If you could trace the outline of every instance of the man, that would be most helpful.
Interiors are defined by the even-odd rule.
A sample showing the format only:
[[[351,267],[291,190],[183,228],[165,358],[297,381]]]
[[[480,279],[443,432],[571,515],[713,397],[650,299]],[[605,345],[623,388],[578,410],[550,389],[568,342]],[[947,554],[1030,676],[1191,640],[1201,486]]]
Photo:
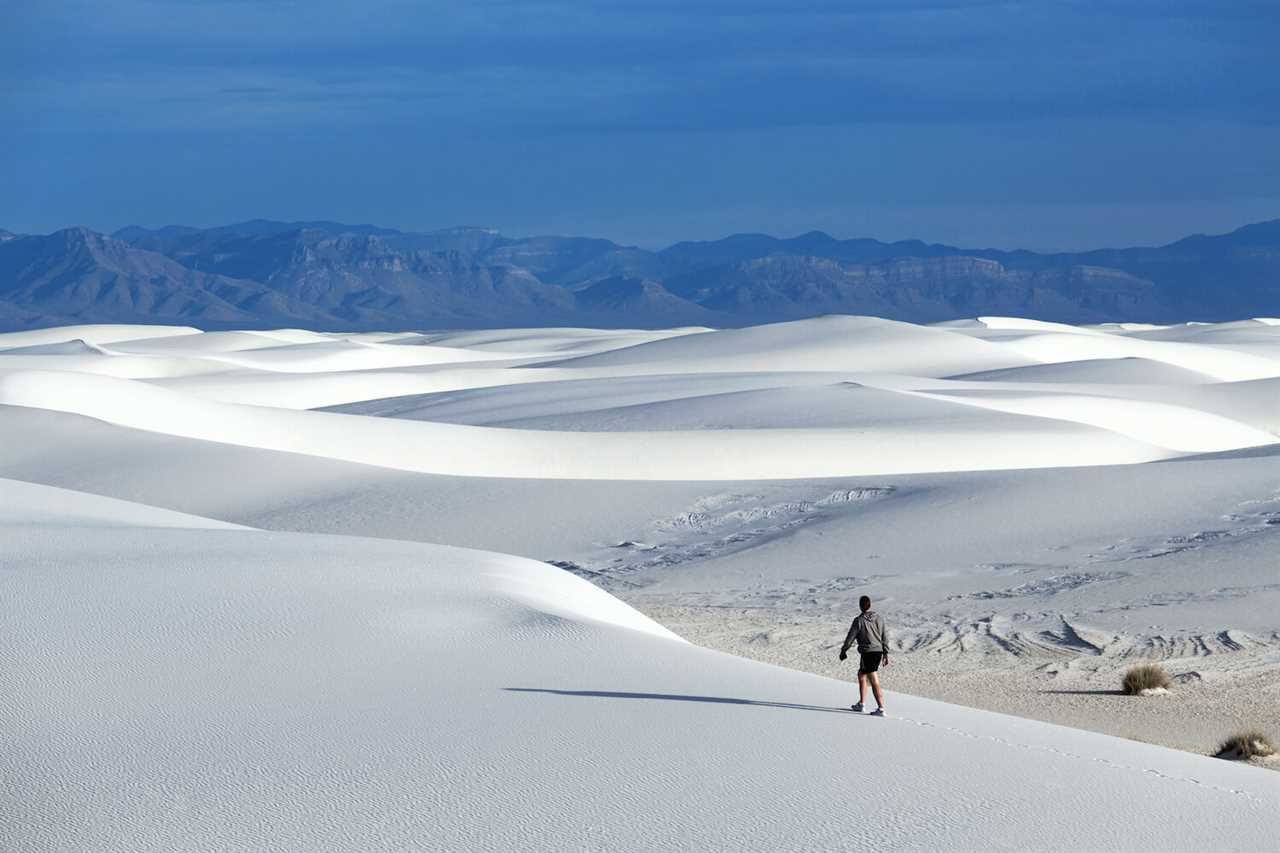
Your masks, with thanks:
[[[859,601],[861,613],[854,620],[841,648],[838,659],[846,661],[848,648],[856,641],[860,659],[858,674],[859,701],[851,707],[851,711],[862,713],[869,681],[878,706],[872,716],[885,716],[885,705],[878,675],[881,666],[889,667],[888,637],[882,618],[871,609],[871,599],[864,594]]]

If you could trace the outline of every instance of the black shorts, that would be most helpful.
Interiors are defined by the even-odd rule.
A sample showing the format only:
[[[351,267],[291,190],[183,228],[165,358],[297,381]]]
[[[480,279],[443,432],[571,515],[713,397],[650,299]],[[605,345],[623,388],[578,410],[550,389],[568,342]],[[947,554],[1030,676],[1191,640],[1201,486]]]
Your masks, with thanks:
[[[881,665],[883,657],[883,652],[865,652],[860,654],[860,664],[858,674],[863,675],[877,672]]]

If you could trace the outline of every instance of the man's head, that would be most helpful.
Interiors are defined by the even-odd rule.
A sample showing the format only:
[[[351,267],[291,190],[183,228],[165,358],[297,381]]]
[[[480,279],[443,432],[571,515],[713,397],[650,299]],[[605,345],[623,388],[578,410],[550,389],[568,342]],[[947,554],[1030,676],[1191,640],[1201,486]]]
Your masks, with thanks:
[[[869,596],[864,595],[860,597],[859,602],[860,610],[864,612],[871,610],[871,600]]]

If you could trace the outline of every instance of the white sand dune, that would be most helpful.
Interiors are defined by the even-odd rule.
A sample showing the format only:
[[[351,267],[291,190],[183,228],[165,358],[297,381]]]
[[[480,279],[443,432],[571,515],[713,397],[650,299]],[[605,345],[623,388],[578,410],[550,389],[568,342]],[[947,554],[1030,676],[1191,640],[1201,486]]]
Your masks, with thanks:
[[[1068,324],[1037,320],[1028,318],[996,316],[983,316],[981,317],[937,322],[931,325],[938,328],[960,330],[968,335],[986,339],[999,339],[1008,337],[1010,333],[1047,332],[1088,335],[1103,334],[1102,327],[1074,326]]]
[[[773,479],[1134,463],[1185,454],[1229,451],[1276,442],[1275,379],[1239,380],[1280,369],[1280,360],[1197,342],[1138,340],[1130,332],[1058,331],[1056,325],[1001,317],[927,328],[869,318],[827,317],[739,330],[652,333],[575,330],[519,330],[382,336],[389,344],[305,332],[150,334],[135,327],[77,327],[44,333],[43,355],[23,348],[0,354],[0,402],[82,414],[135,429],[426,473],[483,477],[680,480]],[[1197,338],[1275,328],[1252,322],[1169,328]],[[116,351],[89,343],[85,336],[122,339]],[[343,415],[300,410],[341,405]],[[152,380],[149,384],[113,381],[110,376]],[[590,354],[550,360],[585,346]],[[987,341],[973,337],[977,331],[1004,335]]]
[[[494,425],[540,417],[573,415],[622,407],[639,406],[745,391],[827,385],[839,382],[839,374],[817,373],[802,374],[738,373],[581,377],[585,371],[548,368],[544,369],[485,373],[484,385],[458,381],[457,387],[431,393],[399,395],[359,401],[328,407],[331,411],[475,425]],[[537,382],[505,384],[496,380],[506,376],[539,378]]]
[[[1280,790],[1266,773],[1163,748],[898,696],[893,719],[877,720],[849,714],[847,684],[733,658],[676,641],[664,629],[584,581],[543,564],[485,552],[344,537],[135,526],[75,528],[73,511],[56,537],[30,538],[26,527],[0,524],[0,547],[15,568],[0,574],[0,640],[11,653],[0,658],[0,721],[13,748],[1,753],[0,833],[17,850],[295,851],[655,849],[672,850],[839,850],[876,844],[898,850],[975,849],[1056,850],[1067,837],[1072,849],[1186,848],[1264,849],[1280,830]]]
[[[0,478],[0,526],[88,528],[122,526],[178,528],[245,529],[240,526],[203,517],[70,490]]]
[[[265,336],[281,342],[290,344],[321,343],[337,338],[360,337],[360,334],[350,335],[339,333],[318,332],[304,329],[271,329],[254,331],[254,334]],[[372,333],[371,337],[382,338],[386,333]],[[393,337],[399,333],[392,333]]]
[[[704,332],[714,331],[704,327],[680,327],[666,330],[611,330],[572,328],[548,328],[457,331],[398,338],[395,343],[406,345],[425,344],[478,351],[514,354],[534,352],[560,356],[602,351]]]
[[[1111,333],[1122,332],[1134,332],[1151,331],[1175,327],[1157,324],[1130,322],[1112,322],[1089,325],[1081,328],[1094,329],[1105,332]]]
[[[155,379],[185,377],[220,373],[232,369],[226,364],[221,365],[207,358],[168,356],[118,355],[106,350],[99,350],[94,352],[41,353],[37,354],[4,353],[3,369],[47,370],[135,379]]]
[[[1097,336],[1041,334],[991,344],[954,332],[864,318],[828,318],[724,332],[695,332],[538,366],[466,364],[465,349],[328,341],[187,356],[98,356],[107,363],[133,358],[165,365],[171,359],[211,366],[235,360],[241,370],[168,379],[164,388],[74,373],[23,373],[31,358],[64,359],[72,356],[10,356],[0,361],[0,402],[76,413],[137,429],[421,472],[462,476],[648,480],[764,479],[1134,463],[1189,453],[1220,452],[1274,443],[1274,432],[1230,417],[1237,408],[1270,425],[1269,387],[1253,383],[1245,393],[1211,396],[1201,409],[1193,392],[1125,395],[1127,386],[1093,393],[1089,382],[1055,387],[1015,380],[954,382],[930,379],[957,364],[1001,363],[1003,348],[1063,340],[1093,342]],[[1166,348],[1215,368],[1256,357],[1197,345],[1119,340],[1119,345]],[[286,410],[310,403],[332,404],[351,396],[382,401],[353,410],[401,416],[388,418]],[[469,409],[454,400],[387,401],[414,392],[466,392]],[[865,371],[921,366],[917,382]],[[823,373],[785,373],[784,367],[804,362],[821,366]],[[265,385],[254,380],[264,374],[286,374]],[[406,361],[423,372],[403,373]],[[525,346],[537,335],[516,335]]]
[[[1049,401],[1043,411],[1027,405],[1017,413],[1122,429],[1124,418],[1089,421],[1092,409],[1121,410],[1131,403],[1186,408],[1193,421],[1181,423],[1178,412],[1158,409],[1147,413],[1168,421],[1174,446],[1189,440],[1194,447],[1235,447],[1237,440],[1260,445],[1280,441],[1280,380],[1272,379],[1217,384],[1205,377],[1191,384],[1179,369],[1156,364],[1133,371],[1116,364],[1117,378],[1106,373],[1106,361],[1080,375],[1070,370],[1048,382],[1038,372],[1023,380],[1022,369],[948,380],[877,374],[799,373],[722,373],[555,380],[549,378],[537,383],[499,385],[491,374],[482,387],[460,387],[430,394],[411,394],[333,406],[331,411],[463,424],[588,431],[761,428],[806,426],[857,427],[931,419],[939,426],[972,417],[972,413],[935,406],[915,415],[921,404],[906,394],[893,395],[880,392],[935,392],[937,400],[990,397],[997,399],[1033,393]],[[1227,430],[1221,440],[1204,433],[1196,420],[1204,413],[1237,424],[1219,423],[1213,434]],[[1171,384],[1128,384],[1125,379],[1152,379],[1166,372],[1173,373]],[[1075,407],[1061,402],[1065,397],[1111,399]],[[522,378],[536,371],[507,371]],[[1043,425],[1023,422],[1031,430]]]
[[[1087,383],[1136,385],[1141,384],[1165,385],[1204,384],[1218,381],[1213,376],[1162,362],[1138,357],[1102,358],[1034,365],[1022,367],[958,375],[950,378],[959,380],[1046,383]]]
[[[196,335],[202,334],[200,329],[184,326],[100,324],[69,326],[16,332],[0,333],[0,350],[11,348],[80,340],[99,345],[145,338]]]
[[[1183,453],[1205,453],[1275,444],[1280,436],[1218,415],[1163,403],[1066,393],[1036,393],[996,390],[985,392],[957,390],[949,393],[914,392],[933,399],[945,400],[998,411],[1064,420],[1104,429],[1154,445]]]
[[[292,352],[297,369],[270,363],[271,355],[239,361],[247,367],[266,368],[173,378],[165,386],[211,400],[292,408],[322,408],[399,396],[594,377],[613,378],[629,373],[624,369],[561,369],[535,366],[569,354],[595,353],[707,330],[685,329],[660,332],[560,329],[535,329],[413,335],[352,335],[349,340],[386,338],[382,355],[312,357],[303,350]],[[525,371],[512,371],[508,367],[534,365]],[[409,354],[394,352],[395,348],[409,349]],[[352,359],[345,365],[340,358]]]
[[[1245,320],[1217,323],[1191,323],[1168,326],[1149,326],[1128,328],[1126,331],[1130,337],[1151,340],[1206,340],[1223,342],[1257,340],[1275,340],[1277,322],[1263,318],[1254,318]]]
[[[259,527],[354,534],[460,544],[570,562],[625,582],[615,588],[627,596],[686,591],[722,610],[736,601],[773,610],[782,622],[816,604],[830,633],[859,587],[888,598],[904,614],[945,613],[958,622],[946,631],[967,631],[987,607],[1007,616],[1045,607],[1050,623],[1061,609],[1130,634],[1116,654],[1149,654],[1152,627],[1164,637],[1212,637],[1233,625],[1266,637],[1280,599],[1268,537],[1280,534],[1279,453],[1173,461],[1168,464],[760,482],[558,480],[440,477],[137,431],[47,410],[0,406],[0,431],[23,439],[0,445],[0,475],[126,498]],[[922,634],[943,629],[946,619],[918,627]],[[648,543],[650,551],[618,546],[625,542]],[[995,594],[1022,585],[1024,593]],[[1242,546],[1257,544],[1246,560]]]
[[[299,453],[418,472],[487,477],[649,480],[783,479],[828,476],[1133,463],[1171,457],[1177,453],[1114,433],[1051,420],[1002,428],[994,417],[989,424],[921,422],[913,431],[895,423],[851,429],[740,429],[646,432],[580,432],[505,429],[257,407],[198,400],[142,383],[83,374],[30,371],[0,372],[0,405],[18,405],[80,414],[124,426],[191,438]],[[1223,440],[1214,449],[1230,449]]]
[[[381,399],[564,378],[564,374],[535,370],[516,372],[485,360],[463,364],[426,365],[416,369],[379,369],[300,373],[233,369],[215,373],[159,379],[153,384],[194,397],[213,401],[295,409],[317,409]]]
[[[991,316],[983,316],[976,319],[977,324],[988,329],[997,330],[1004,330],[1058,332],[1087,335],[1100,334],[1096,330],[1082,326],[1072,326],[1067,324],[1043,321],[1026,318]]]
[[[320,373],[334,371],[366,370],[449,363],[493,360],[493,356],[460,349],[430,346],[404,347],[387,344],[346,340],[337,340],[320,343],[286,344],[263,348],[222,353],[216,357],[218,361],[240,367],[291,373]]]
[[[974,380],[970,378],[935,379],[882,374],[861,376],[860,381],[872,387],[903,392],[922,392],[950,396],[958,401],[962,397],[995,399],[1031,395],[1047,398],[1098,397],[1116,401],[1108,404],[1082,404],[1078,413],[1066,405],[1057,414],[1046,410],[1036,414],[1086,422],[1098,405],[1118,410],[1129,404],[1156,404],[1192,410],[1192,418],[1198,411],[1262,430],[1264,443],[1274,443],[1280,435],[1280,378],[1226,382],[1154,384],[1125,384],[1105,381],[1071,382],[1010,381],[999,378],[998,372],[991,378]],[[1203,435],[1193,421],[1179,426],[1176,413],[1152,411],[1151,416],[1170,423],[1161,425],[1186,432],[1191,441],[1198,441]]]
[[[242,351],[281,346],[285,343],[298,343],[294,341],[283,341],[272,333],[255,331],[249,332],[204,332],[194,337],[184,335],[153,337],[113,342],[110,347],[112,352],[142,355],[162,355],[211,354]],[[313,340],[304,342],[311,343],[327,340],[322,336],[312,334]]]
[[[1134,734],[1204,753],[1234,727],[1280,725],[1273,702],[1280,645],[1275,557],[1280,526],[1280,340],[1266,323],[1075,328],[1002,317],[920,327],[866,318],[833,317],[740,330],[509,330],[324,334],[294,330],[206,333],[178,327],[73,327],[0,337],[0,778],[0,848],[28,851],[752,850],[998,850],[1269,849],[1280,832],[1280,791],[1271,772],[1136,742]],[[794,669],[850,676],[833,658],[857,594],[872,593],[894,629],[889,720],[849,714],[850,685]],[[1182,680],[1164,703],[1109,696],[1119,670],[1135,660],[1161,660]],[[1125,740],[901,695],[898,682],[928,685],[979,685],[949,696],[1125,735]],[[795,667],[784,670],[685,643],[641,610],[708,644]],[[1094,715],[1060,711],[1061,702],[1093,703]]]
[[[1019,366],[1039,361],[993,344],[945,330],[867,317],[828,316],[807,320],[682,336],[558,362],[551,366],[622,368],[634,373],[659,371],[671,373],[839,370],[862,372],[896,372],[932,376]]]
[[[81,339],[17,347],[3,350],[6,356],[43,356],[47,355],[60,356],[72,355],[77,356],[90,356],[107,354],[103,347],[89,343]]]
[[[1129,337],[1150,341],[1167,342],[1184,342],[1212,346],[1219,349],[1266,358],[1275,359],[1277,343],[1280,339],[1280,325],[1262,320],[1249,320],[1231,323],[1190,325],[1132,332]]]
[[[1165,388],[1161,398],[1166,402],[1198,408],[1205,411],[1210,411],[1259,428],[1280,436],[1280,379],[1263,379],[1257,380],[1215,384],[1196,388]]]
[[[1001,341],[998,345],[1032,360],[1048,363],[1057,362],[1072,362],[1089,359],[1112,359],[1135,357],[1160,362],[1210,376],[1222,381],[1236,381],[1280,376],[1280,357],[1272,357],[1216,346],[1179,340],[1150,340],[1121,336],[1091,336],[1071,334],[1042,334]]]

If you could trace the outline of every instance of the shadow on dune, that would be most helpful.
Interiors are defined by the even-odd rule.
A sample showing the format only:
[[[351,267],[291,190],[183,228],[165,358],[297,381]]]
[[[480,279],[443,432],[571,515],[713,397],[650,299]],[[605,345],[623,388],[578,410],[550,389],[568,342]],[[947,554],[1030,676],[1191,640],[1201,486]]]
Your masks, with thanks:
[[[739,698],[675,694],[588,690],[572,690],[533,688],[507,687],[503,691],[522,693],[535,693],[578,697],[620,699],[635,699],[692,702],[735,705],[848,714],[853,713],[846,708],[743,699]]]
[[[1191,454],[1170,459],[1155,460],[1152,464],[1160,464],[1223,459],[1241,459],[1271,457],[1280,455],[1280,443],[1274,443],[1265,445],[1234,450],[1204,453]]]

